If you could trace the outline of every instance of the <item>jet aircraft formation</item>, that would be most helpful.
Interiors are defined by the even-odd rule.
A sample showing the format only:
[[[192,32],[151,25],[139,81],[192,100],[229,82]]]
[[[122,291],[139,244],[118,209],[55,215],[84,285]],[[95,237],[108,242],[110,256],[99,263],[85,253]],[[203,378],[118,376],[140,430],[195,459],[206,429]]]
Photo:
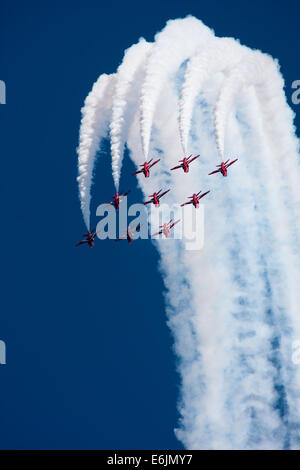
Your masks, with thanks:
[[[177,169],[181,169],[188,174],[190,165],[195,160],[200,157],[200,155],[194,156],[190,155],[189,157],[185,157],[181,160],[179,160],[179,165],[176,166],[170,169],[172,171]],[[140,165],[141,169],[131,174],[134,175],[142,173],[146,179],[150,177],[150,169],[160,161],[160,159],[153,161],[153,157],[151,160],[147,161]],[[158,232],[152,235],[153,237],[162,234],[167,238],[170,238],[170,231],[181,219],[174,221],[172,220],[160,226]],[[199,201],[210,192],[210,190],[203,193],[200,191],[188,197],[189,201],[182,203],[181,207],[191,204],[197,209],[199,206]],[[209,175],[220,173],[223,177],[227,177],[228,172],[227,169],[239,159],[237,158],[231,162],[229,158],[226,162],[221,162],[221,164],[217,165],[217,170],[212,171]],[[160,199],[168,193],[170,189],[163,191],[160,189],[149,196],[151,199],[143,203],[145,205],[153,203],[155,207],[159,207]],[[98,233],[94,229],[83,235],[84,239],[74,246],[79,246],[83,244],[88,244],[91,249],[94,245],[94,241]],[[140,230],[140,223],[134,228],[128,227],[125,235],[116,239],[115,241],[119,241],[125,239],[131,244],[134,239],[134,233]],[[113,196],[112,201],[107,206],[111,205],[115,207],[116,210],[119,210],[122,200],[129,194],[130,190],[125,192],[117,193]]]

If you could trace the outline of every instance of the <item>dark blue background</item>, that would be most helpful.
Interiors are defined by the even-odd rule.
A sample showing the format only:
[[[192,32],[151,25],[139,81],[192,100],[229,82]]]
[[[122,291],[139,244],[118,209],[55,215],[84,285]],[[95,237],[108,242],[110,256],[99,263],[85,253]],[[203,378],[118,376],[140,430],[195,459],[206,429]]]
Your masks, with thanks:
[[[7,84],[7,105],[0,105],[1,205],[1,299],[0,338],[7,343],[7,365],[0,366],[0,448],[104,448],[111,449],[182,448],[172,432],[179,418],[176,409],[179,387],[171,336],[166,325],[162,280],[157,268],[158,256],[152,244],[140,241],[130,246],[126,243],[98,242],[93,250],[73,246],[85,229],[80,212],[76,179],[77,171],[76,154],[81,106],[93,83],[102,72],[113,73],[122,59],[123,51],[142,36],[151,41],[167,20],[192,14],[213,28],[218,36],[234,36],[249,46],[268,52],[280,60],[290,103],[292,81],[300,78],[298,37],[300,8],[295,1],[278,2],[268,1],[241,2],[237,1],[218,2],[164,0],[115,2],[91,1],[14,1],[2,0],[0,10],[1,79]],[[111,175],[110,157],[103,155],[98,162],[93,197],[92,215],[97,204],[108,200],[114,191]],[[127,160],[123,169],[122,187],[134,189],[136,181],[125,174],[133,167]],[[135,188],[130,199],[135,201],[141,196]]]

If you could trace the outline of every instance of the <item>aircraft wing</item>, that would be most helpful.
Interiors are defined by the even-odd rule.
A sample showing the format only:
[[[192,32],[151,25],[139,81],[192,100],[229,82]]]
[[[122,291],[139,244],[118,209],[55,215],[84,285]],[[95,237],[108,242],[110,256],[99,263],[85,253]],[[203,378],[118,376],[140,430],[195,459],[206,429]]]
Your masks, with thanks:
[[[214,171],[210,173],[208,174],[211,175],[212,175],[217,173],[221,171],[219,169]]]
[[[128,191],[121,195],[120,198],[122,198],[126,196],[130,193],[130,190],[128,190]]]
[[[145,205],[149,204],[153,202],[152,198],[151,200],[150,200],[146,202],[144,202],[144,206]]]
[[[199,200],[209,193],[211,192],[209,191],[208,191],[204,193],[200,196],[199,195]]]
[[[88,243],[88,240],[84,240],[82,241],[78,242],[80,243],[75,244],[75,247],[79,246],[83,244]]]
[[[194,157],[189,160],[188,163],[191,163],[192,162],[200,156],[201,155],[198,155]]]
[[[143,171],[143,170],[139,170],[133,173],[131,174],[134,175],[144,172]]]
[[[171,229],[172,228],[180,221],[180,219],[176,221],[171,225],[170,226],[169,228]]]
[[[238,158],[234,160],[227,165],[227,168],[237,161],[238,159]]]
[[[159,159],[155,161],[149,165],[149,168],[153,167],[154,165],[160,161],[160,159]]]
[[[183,167],[181,166],[183,165],[180,165],[176,166],[170,169],[173,170],[178,169]]]
[[[194,202],[192,201],[188,201],[190,202],[186,202],[182,204],[181,203],[181,207],[185,206],[186,205],[191,204]]]
[[[152,237],[159,235],[163,233],[162,229],[161,231],[158,232],[154,234],[152,234]]]
[[[168,190],[159,195],[158,199],[159,198],[160,198],[166,194],[171,190],[169,188]]]

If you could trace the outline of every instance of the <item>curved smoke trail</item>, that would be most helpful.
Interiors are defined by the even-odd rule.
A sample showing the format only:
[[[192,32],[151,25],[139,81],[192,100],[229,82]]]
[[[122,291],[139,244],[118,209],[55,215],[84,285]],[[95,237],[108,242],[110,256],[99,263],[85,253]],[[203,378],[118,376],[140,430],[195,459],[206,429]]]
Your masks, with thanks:
[[[249,49],[242,47],[233,38],[214,38],[202,53],[194,56],[189,60],[184,77],[184,81],[181,90],[181,96],[179,104],[179,129],[182,147],[184,156],[188,153],[187,147],[194,104],[198,94],[202,87],[204,82],[216,73],[228,70],[235,65],[241,60],[243,55]]]
[[[159,240],[155,242],[161,257],[161,269],[167,290],[166,299],[168,323],[174,335],[181,379],[180,421],[176,434],[186,447],[192,449],[300,449],[300,369],[292,363],[293,342],[300,339],[300,297],[299,188],[300,174],[298,145],[293,126],[293,117],[284,97],[283,82],[276,61],[258,51],[252,51],[227,38],[215,38],[199,20],[189,18],[173,21],[158,35],[147,62],[145,76],[141,73],[136,84],[136,99],[132,101],[127,142],[131,158],[136,164],[140,163],[141,135],[146,158],[149,150],[150,134],[153,127],[153,143],[162,155],[159,169],[150,176],[153,187],[172,187],[166,199],[169,204],[184,201],[192,191],[212,189],[205,202],[205,242],[202,251],[190,252],[185,250],[183,241],[166,242]],[[184,145],[189,141],[189,151],[202,153],[201,163],[195,162],[188,176],[179,171],[169,174],[181,144],[180,135]],[[218,175],[208,176],[214,159],[223,158],[225,149],[229,156],[239,156],[239,162],[229,169],[228,179]],[[186,36],[185,30],[190,20],[199,40],[186,48],[182,44]],[[149,180],[140,177],[139,182],[145,198],[149,193]],[[192,64],[200,64],[198,86]],[[167,55],[166,50],[169,45],[181,52]],[[178,103],[181,102],[180,134],[178,130]],[[227,47],[227,53],[221,63],[220,58]],[[187,64],[185,78],[182,73]],[[153,89],[149,84],[153,76]],[[201,91],[201,100],[196,99]]]
[[[95,83],[91,91],[87,97],[82,111],[82,117],[80,129],[79,144],[77,151],[78,155],[78,175],[77,179],[79,186],[79,192],[82,212],[85,224],[88,230],[90,229],[90,192],[91,188],[94,164],[100,141],[107,135],[108,125],[111,113],[112,97],[114,88],[115,78],[114,74],[110,75],[102,74]]]
[[[142,145],[145,160],[147,160],[149,151],[152,124],[157,102],[164,82],[176,71],[178,64],[183,62],[190,57],[203,45],[212,37],[212,32],[198,20],[192,17],[188,17],[178,22],[178,20],[169,21],[164,29],[156,35],[153,49],[146,66],[146,70],[145,79],[141,91],[141,110],[140,114],[141,118],[140,122]]]
[[[118,68],[112,108],[112,117],[110,127],[112,166],[113,178],[117,192],[119,187],[121,164],[125,142],[127,137],[126,132],[126,126],[130,119],[130,97],[128,96],[136,82],[138,74],[145,61],[146,57],[153,45],[142,39],[139,43],[134,45],[126,51],[122,64]]]
[[[231,70],[229,76],[224,81],[221,88],[214,112],[216,143],[221,160],[224,161],[224,150],[226,127],[228,114],[232,108],[232,104],[234,96],[241,88],[252,85],[254,86],[263,81],[264,73],[263,65],[266,65],[267,60],[267,56],[263,56],[263,60],[260,60],[260,52],[254,52],[248,49],[246,57],[235,69]]]

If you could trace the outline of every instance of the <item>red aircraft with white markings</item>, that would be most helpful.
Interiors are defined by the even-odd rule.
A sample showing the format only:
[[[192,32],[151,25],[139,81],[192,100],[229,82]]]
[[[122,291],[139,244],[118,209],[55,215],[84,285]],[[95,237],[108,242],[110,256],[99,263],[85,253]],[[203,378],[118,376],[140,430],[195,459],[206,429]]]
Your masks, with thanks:
[[[162,229],[158,232],[152,235],[152,237],[159,235],[163,233],[167,239],[168,238],[170,237],[170,230],[181,220],[179,219],[172,223],[173,220],[172,219],[167,223],[166,223],[159,227]]]
[[[150,168],[151,168],[160,161],[160,159],[156,160],[157,161],[152,162],[153,158],[147,162],[147,161],[140,165],[138,165],[142,167],[142,169],[137,171],[131,174],[134,175],[138,174],[142,172],[147,179],[150,175]]]
[[[93,229],[82,236],[86,237],[86,238],[75,245],[76,247],[86,243],[88,243],[89,247],[93,249],[94,243],[95,238],[99,232],[95,232],[95,229]]]
[[[190,163],[197,159],[201,155],[198,155],[194,157],[193,158],[191,154],[189,157],[184,157],[184,159],[183,160],[179,160],[180,163],[181,164],[170,169],[173,170],[177,169],[182,168],[185,173],[189,172],[189,167]]]
[[[211,191],[204,192],[206,193],[201,194],[201,191],[196,194],[195,192],[192,196],[191,196],[187,198],[191,199],[191,200],[182,204],[181,203],[181,207],[185,206],[186,205],[193,204],[195,208],[197,208],[199,207],[199,203],[200,199],[201,199],[209,193]]]
[[[119,211],[120,204],[123,198],[127,196],[129,194],[130,190],[126,191],[128,192],[122,193],[116,193],[113,197],[112,201],[108,204],[107,204],[106,208],[109,205],[113,205],[117,211],[118,209]]]
[[[218,169],[208,174],[210,175],[215,174],[220,172],[225,178],[227,175],[227,171],[228,167],[235,163],[238,159],[237,157],[236,159],[232,161],[229,163],[227,163],[231,160],[229,159],[225,162],[223,162],[219,165],[217,165]]]
[[[129,226],[126,231],[126,235],[123,236],[116,239],[114,240],[117,241],[121,241],[119,240],[127,239],[128,243],[133,243],[131,242],[135,239],[133,237],[135,232],[139,230],[141,226],[139,224],[133,229],[132,230]]]
[[[160,199],[171,190],[169,189],[161,194],[161,190],[162,192],[161,188],[158,192],[155,192],[151,195],[148,196],[152,198],[148,201],[143,203],[146,205],[152,203],[157,207],[158,207],[160,203]]]

